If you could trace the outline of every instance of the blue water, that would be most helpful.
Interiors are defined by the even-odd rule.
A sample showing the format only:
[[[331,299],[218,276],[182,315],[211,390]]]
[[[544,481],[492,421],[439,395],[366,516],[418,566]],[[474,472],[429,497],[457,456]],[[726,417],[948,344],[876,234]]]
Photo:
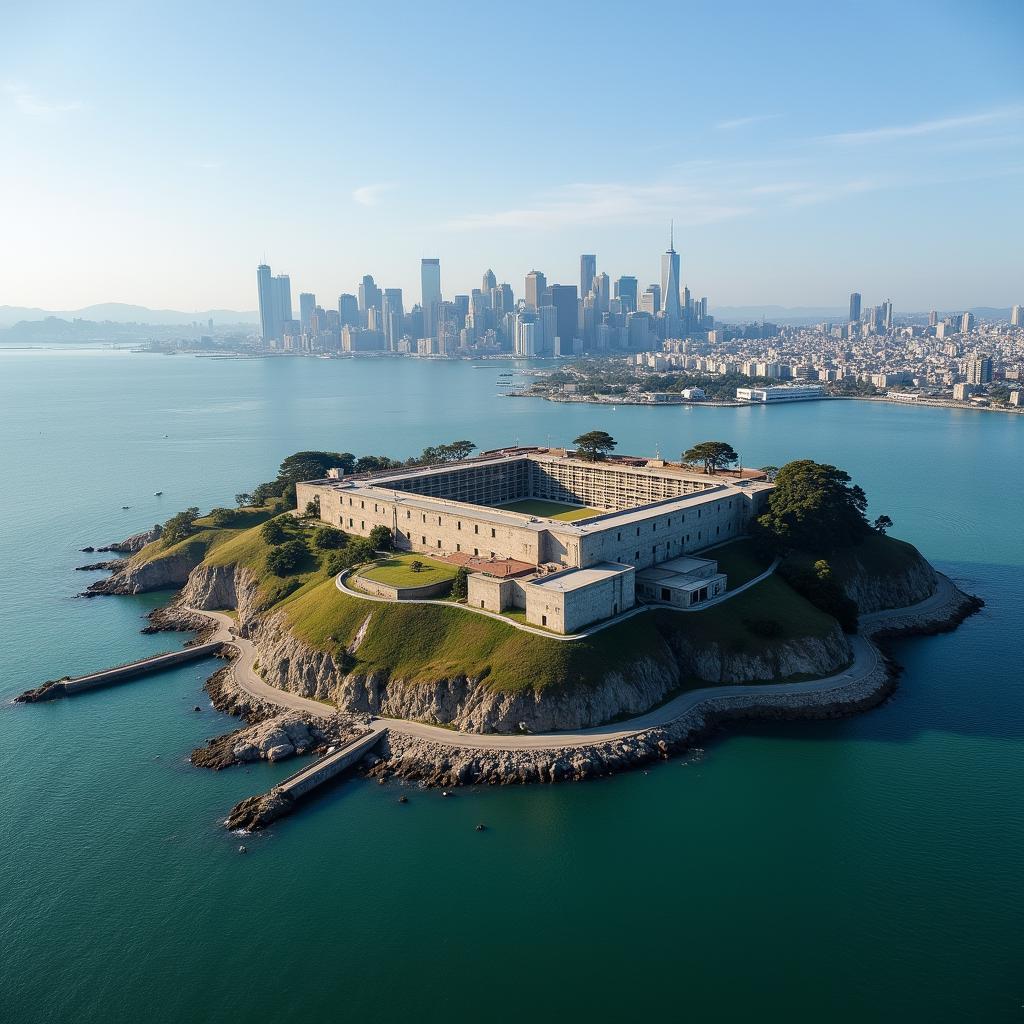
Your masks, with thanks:
[[[854,402],[812,403],[769,409],[600,408],[498,397],[496,367],[421,362],[221,361],[97,350],[0,352],[0,1021],[163,1021],[354,1016],[370,1020],[591,1019],[1019,1020],[1024,1002],[1024,707],[1020,685],[1024,608],[1024,423],[1010,416]],[[907,539],[988,606],[953,634],[901,643],[896,651],[906,670],[895,698],[871,713],[839,722],[744,727],[713,738],[704,754],[590,784],[461,792],[452,800],[392,784],[344,781],[248,846],[246,857],[219,824],[232,804],[292,770],[286,765],[206,773],[186,763],[191,748],[238,723],[211,710],[200,688],[214,661],[61,702],[16,708],[6,701],[28,685],[169,648],[179,637],[140,635],[144,614],[168,596],[74,600],[93,575],[73,572],[83,546],[118,539],[192,504],[210,507],[270,476],[284,454],[317,447],[405,456],[433,444],[466,436],[481,444],[566,442],[592,427],[612,432],[624,452],[675,454],[702,438],[730,440],[750,466],[808,456],[846,467]]]

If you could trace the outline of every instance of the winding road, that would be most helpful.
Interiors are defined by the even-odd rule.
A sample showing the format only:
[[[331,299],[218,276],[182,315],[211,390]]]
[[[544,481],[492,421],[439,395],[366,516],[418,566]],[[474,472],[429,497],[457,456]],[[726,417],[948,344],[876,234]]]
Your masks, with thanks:
[[[934,595],[915,605],[868,614],[860,617],[862,633],[849,638],[854,656],[851,665],[840,673],[816,680],[787,683],[718,685],[687,691],[656,708],[623,722],[574,731],[521,735],[506,735],[466,733],[406,720],[379,716],[374,721],[375,727],[439,744],[468,749],[497,750],[555,750],[603,744],[669,725],[698,706],[740,696],[800,694],[821,694],[840,690],[866,679],[878,669],[882,656],[870,638],[870,634],[909,616],[929,616],[952,607],[956,602],[956,589],[947,577],[938,573],[938,584]],[[233,647],[239,652],[233,666],[234,679],[239,688],[255,698],[285,709],[323,718],[336,710],[332,706],[268,685],[255,669],[257,653],[252,641],[236,636],[234,620],[227,613],[190,608],[194,612],[211,620],[218,626],[212,638]]]

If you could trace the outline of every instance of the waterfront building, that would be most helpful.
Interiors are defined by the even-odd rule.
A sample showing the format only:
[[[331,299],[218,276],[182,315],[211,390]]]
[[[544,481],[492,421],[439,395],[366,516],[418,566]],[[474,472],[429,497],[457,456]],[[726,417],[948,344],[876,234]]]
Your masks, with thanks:
[[[402,337],[404,314],[402,288],[385,288],[383,295],[382,318],[386,349],[393,352],[398,350],[398,341]]]
[[[426,338],[437,338],[438,310],[442,297],[440,271],[440,262],[438,258],[423,258],[421,262],[421,298],[423,321],[423,333]]]
[[[276,332],[274,317],[274,300],[273,283],[270,265],[262,264],[257,267],[257,279],[259,312],[262,338],[265,344],[269,344],[279,336]]]
[[[783,385],[760,387],[741,387],[736,389],[736,398],[740,401],[767,403],[808,400],[824,398],[826,393],[824,386],[811,384],[803,385],[788,384]]]
[[[369,326],[369,309],[375,309],[380,310],[382,306],[382,291],[376,284],[372,275],[364,275],[358,289],[359,309],[362,326]]]
[[[553,344],[545,354],[555,355],[572,353],[571,344],[578,334],[579,304],[576,286],[553,284],[543,292],[545,306],[553,306],[557,312],[556,335],[561,341],[561,352],[557,352]]]

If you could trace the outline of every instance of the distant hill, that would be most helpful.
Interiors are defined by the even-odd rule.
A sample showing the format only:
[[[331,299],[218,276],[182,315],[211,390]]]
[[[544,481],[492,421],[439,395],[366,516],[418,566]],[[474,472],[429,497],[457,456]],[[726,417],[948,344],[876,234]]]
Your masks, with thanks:
[[[165,309],[156,310],[141,306],[122,303],[101,303],[75,310],[57,311],[5,305],[0,307],[0,328],[8,327],[23,321],[39,321],[51,317],[67,320],[82,319],[96,322],[152,324],[160,326],[183,325],[196,321],[205,322],[212,318],[215,324],[254,324],[258,322],[258,313],[254,311],[239,311],[223,309],[215,309],[189,312]]]

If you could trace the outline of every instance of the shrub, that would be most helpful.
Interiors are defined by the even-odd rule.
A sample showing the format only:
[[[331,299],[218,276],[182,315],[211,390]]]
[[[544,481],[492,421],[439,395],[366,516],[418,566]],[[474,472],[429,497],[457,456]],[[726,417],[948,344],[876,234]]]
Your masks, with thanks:
[[[413,572],[420,572],[424,567],[424,563],[420,560],[416,559],[410,563],[410,567]]]
[[[381,525],[377,525],[371,530],[368,540],[372,548],[377,551],[390,551],[393,547],[393,539],[391,530],[387,526]]]
[[[266,564],[269,571],[275,575],[283,577],[295,573],[300,570],[308,553],[305,543],[298,539],[294,539],[285,542],[268,553]]]
[[[348,541],[347,535],[341,530],[328,526],[322,526],[313,531],[312,542],[314,547],[323,550],[336,550],[345,547]]]
[[[261,528],[261,537],[266,543],[275,545],[283,543],[287,538],[288,534],[284,526],[280,520],[275,518],[267,521]]]

